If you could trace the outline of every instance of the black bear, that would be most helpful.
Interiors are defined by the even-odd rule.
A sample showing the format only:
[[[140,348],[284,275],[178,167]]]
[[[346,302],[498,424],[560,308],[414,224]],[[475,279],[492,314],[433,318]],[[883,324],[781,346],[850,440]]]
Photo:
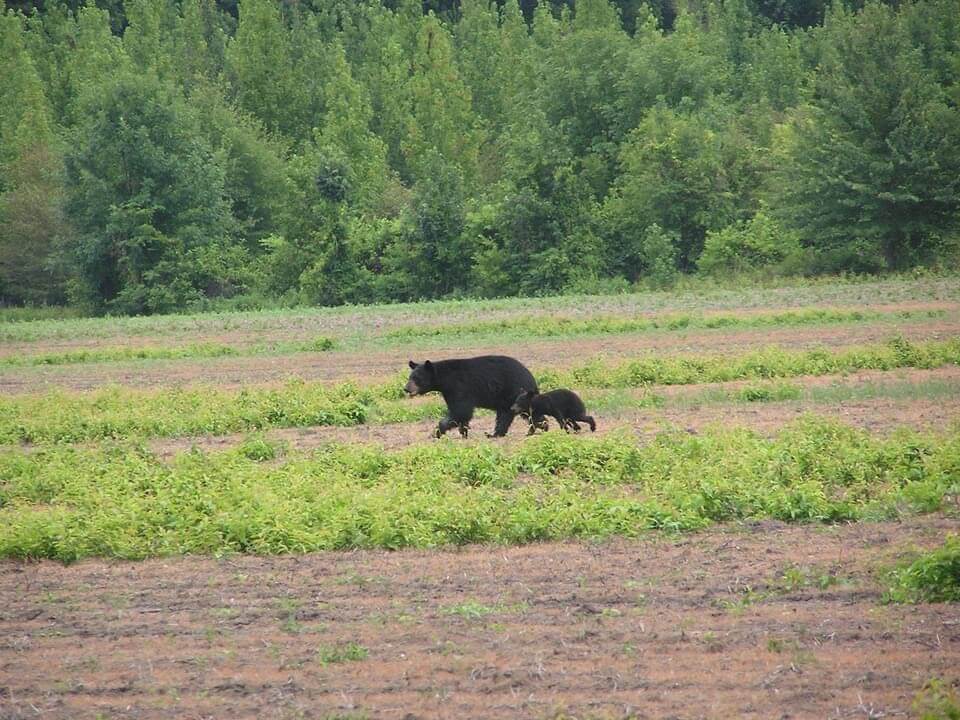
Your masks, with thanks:
[[[538,392],[538,386],[530,371],[516,359],[504,356],[481,356],[472,358],[445,360],[418,364],[411,360],[409,364],[411,372],[404,391],[411,396],[420,395],[433,391],[441,392],[447,405],[447,415],[439,422],[435,437],[439,437],[454,427],[458,427],[461,436],[467,437],[469,425],[476,407],[496,410],[495,431],[488,437],[501,437],[505,435],[516,414],[511,408],[518,394],[524,391]]]
[[[592,416],[587,416],[584,403],[575,392],[565,389],[557,389],[543,394],[527,391],[520,393],[511,408],[513,412],[529,417],[530,425],[528,435],[532,435],[537,428],[547,430],[546,415],[554,417],[563,429],[579,432],[580,427],[577,421],[588,423],[592,432],[596,430],[596,424]]]

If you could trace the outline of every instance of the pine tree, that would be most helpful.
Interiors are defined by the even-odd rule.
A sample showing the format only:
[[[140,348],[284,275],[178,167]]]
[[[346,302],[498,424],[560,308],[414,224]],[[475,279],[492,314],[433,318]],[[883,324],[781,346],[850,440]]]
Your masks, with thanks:
[[[407,83],[407,93],[412,111],[403,148],[405,158],[414,178],[418,181],[427,177],[431,167],[435,165],[434,151],[458,168],[468,188],[473,188],[478,176],[478,164],[481,135],[478,118],[473,111],[470,92],[459,76],[450,35],[434,16],[428,15],[421,22],[411,60],[411,73]]]
[[[63,195],[62,166],[55,135],[51,109],[45,97],[41,79],[26,48],[22,15],[8,12],[0,16],[0,61],[8,73],[0,87],[0,298],[15,302],[40,303],[61,301],[64,296],[65,275],[59,260],[59,247],[70,232],[62,210]]]
[[[371,131],[372,108],[365,88],[353,78],[342,44],[336,40],[330,48],[324,95],[326,110],[316,133],[315,141],[324,157],[343,163],[348,169],[347,181],[352,189],[351,198],[360,209],[370,212],[378,208],[388,179],[385,143]]]

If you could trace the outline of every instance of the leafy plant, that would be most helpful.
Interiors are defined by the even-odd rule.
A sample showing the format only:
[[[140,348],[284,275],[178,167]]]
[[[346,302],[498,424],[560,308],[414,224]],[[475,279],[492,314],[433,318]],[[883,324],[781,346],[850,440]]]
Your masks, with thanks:
[[[935,602],[960,602],[960,536],[953,535],[948,537],[940,548],[921,555],[912,561],[905,563],[889,572],[891,585],[884,598],[889,602],[908,603]]]

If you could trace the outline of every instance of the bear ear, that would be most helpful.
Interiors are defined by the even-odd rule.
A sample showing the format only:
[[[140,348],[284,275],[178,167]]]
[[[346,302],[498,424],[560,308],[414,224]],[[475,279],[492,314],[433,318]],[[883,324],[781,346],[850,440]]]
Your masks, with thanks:
[[[414,369],[419,366],[418,365],[418,364],[412,360],[409,360],[408,364],[409,364],[410,369]]]
[[[432,371],[433,370],[433,366],[431,362],[432,361],[427,360],[426,362],[425,360],[424,366],[428,371]]]

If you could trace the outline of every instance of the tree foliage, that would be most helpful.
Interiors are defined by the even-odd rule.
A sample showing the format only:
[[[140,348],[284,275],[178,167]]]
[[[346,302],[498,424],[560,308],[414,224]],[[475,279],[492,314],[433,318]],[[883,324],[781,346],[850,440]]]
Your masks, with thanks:
[[[803,0],[380,0],[277,3],[270,0],[47,0],[10,3],[0,19],[0,55],[5,71],[0,88],[0,303],[75,302],[97,312],[159,312],[206,306],[211,299],[240,293],[320,304],[411,300],[457,295],[496,296],[673,283],[680,273],[879,271],[955,261],[960,245],[960,23],[955,1]]]

